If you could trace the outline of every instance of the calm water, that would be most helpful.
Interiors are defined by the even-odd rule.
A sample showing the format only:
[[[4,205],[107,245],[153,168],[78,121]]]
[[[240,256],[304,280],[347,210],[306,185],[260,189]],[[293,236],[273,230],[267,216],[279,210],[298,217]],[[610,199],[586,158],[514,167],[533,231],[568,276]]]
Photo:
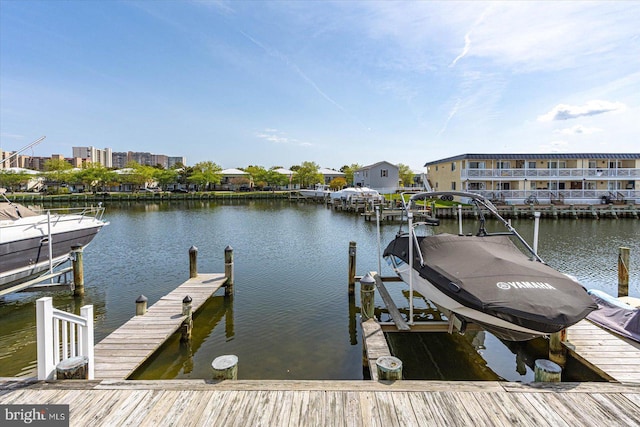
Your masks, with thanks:
[[[0,301],[1,330],[0,335],[0,376],[35,375],[35,299],[52,294],[56,308],[78,313],[83,304],[93,304],[96,317],[96,341],[104,337],[135,314],[135,298],[144,293],[150,305],[188,278],[188,250],[193,244],[199,249],[198,268],[199,272],[223,272],[225,246],[234,247],[235,293],[231,300],[216,295],[195,316],[193,342],[187,346],[172,338],[137,377],[142,378],[210,378],[210,362],[221,354],[236,354],[240,358],[239,377],[245,379],[363,379],[360,332],[354,307],[347,294],[347,256],[349,240],[358,242],[357,274],[378,269],[376,226],[355,215],[336,212],[317,205],[274,201],[222,202],[206,202],[108,205],[106,218],[111,222],[85,250],[85,297],[77,300],[66,292],[17,294]],[[404,362],[406,377],[426,379],[505,379],[513,381],[532,381],[531,366],[539,350],[535,343],[508,346],[489,334],[481,332],[463,336],[442,334],[395,334],[389,339],[393,350]],[[539,248],[540,255],[554,267],[573,274],[587,287],[617,293],[617,254],[619,246],[631,247],[630,295],[640,296],[640,222],[636,220],[542,219]],[[408,306],[405,285],[393,283],[388,287],[398,306]],[[513,225],[531,242],[533,231],[533,220],[516,220]],[[399,229],[397,223],[382,226],[383,247]],[[457,233],[456,221],[444,221],[440,229]],[[391,269],[382,262],[382,275],[393,275]],[[464,230],[476,231],[470,220]]]

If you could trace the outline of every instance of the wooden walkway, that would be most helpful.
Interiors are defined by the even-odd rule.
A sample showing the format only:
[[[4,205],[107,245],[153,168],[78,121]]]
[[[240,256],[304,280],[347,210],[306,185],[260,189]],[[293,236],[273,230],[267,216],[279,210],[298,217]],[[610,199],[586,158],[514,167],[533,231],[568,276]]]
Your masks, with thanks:
[[[134,317],[110,334],[95,346],[95,379],[126,379],[172,335],[179,329],[185,317],[182,313],[182,301],[188,294],[192,299],[192,311],[194,312],[225,283],[225,274],[200,274],[195,278],[190,279],[162,298],[148,309],[146,314]]]
[[[586,383],[526,384],[502,382],[468,382],[400,381],[388,383],[368,381],[227,381],[216,383],[199,380],[145,381],[82,381],[19,383],[14,381],[0,382],[0,404],[69,404],[71,426],[166,426],[170,425],[189,426],[412,426],[434,425],[439,426],[623,426],[640,425],[640,386],[605,383]]]
[[[567,334],[568,342],[563,343],[573,357],[592,369],[604,378],[611,381],[640,383],[640,345],[610,332],[598,326],[587,320],[583,320],[568,329]]]

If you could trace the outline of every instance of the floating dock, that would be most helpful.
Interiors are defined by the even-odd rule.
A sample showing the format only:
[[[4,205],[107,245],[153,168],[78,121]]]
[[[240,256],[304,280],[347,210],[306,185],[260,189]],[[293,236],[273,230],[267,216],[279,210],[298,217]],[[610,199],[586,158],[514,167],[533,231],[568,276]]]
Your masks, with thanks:
[[[224,286],[226,279],[225,274],[198,274],[196,278],[191,278],[151,306],[145,314],[134,317],[106,337],[94,347],[95,361],[95,379],[126,379],[141,365],[172,335],[181,327],[186,316],[182,314],[183,299],[188,295],[191,299],[193,313],[207,301],[220,287]]]

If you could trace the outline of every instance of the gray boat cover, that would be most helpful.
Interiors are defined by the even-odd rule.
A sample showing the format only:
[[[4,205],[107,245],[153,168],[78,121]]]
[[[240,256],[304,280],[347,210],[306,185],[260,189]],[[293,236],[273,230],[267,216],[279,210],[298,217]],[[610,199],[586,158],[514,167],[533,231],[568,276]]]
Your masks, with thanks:
[[[0,202],[0,220],[16,220],[20,218],[31,216],[37,216],[38,214],[29,209],[22,205],[14,203]]]
[[[548,334],[559,331],[579,321],[597,307],[584,287],[569,277],[538,261],[531,260],[506,235],[470,236],[461,236],[444,233],[418,238],[425,265],[421,267],[419,256],[414,257],[413,267],[419,274],[446,295],[464,305],[521,326]],[[394,255],[408,263],[408,237],[395,238],[385,250],[384,256]]]
[[[592,298],[598,305],[598,309],[590,313],[587,317],[587,319],[601,326],[618,334],[636,341],[640,342],[640,309],[627,304],[602,291],[596,290],[589,290],[588,292]]]

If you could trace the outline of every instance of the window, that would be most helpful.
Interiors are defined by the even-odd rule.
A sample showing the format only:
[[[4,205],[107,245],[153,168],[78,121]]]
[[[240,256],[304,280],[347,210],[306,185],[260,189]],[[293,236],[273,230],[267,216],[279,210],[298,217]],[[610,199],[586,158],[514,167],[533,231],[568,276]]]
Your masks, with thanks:
[[[535,161],[531,161],[529,162],[528,163],[528,169],[535,169],[536,167],[536,163]]]
[[[451,164],[451,171],[455,171],[456,169],[456,164],[457,163],[453,162]]]
[[[383,169],[381,170],[380,171],[380,176],[383,177],[388,177],[388,170],[384,169]]]
[[[621,166],[621,162],[619,161],[610,161],[609,164],[609,168],[611,169],[620,168]]]
[[[597,166],[597,162],[593,160],[590,160],[588,163],[588,168],[591,169],[595,169]]]
[[[499,161],[495,164],[497,165],[497,169],[510,169],[511,167],[510,162],[508,161]]]
[[[452,182],[451,185],[451,190],[456,190],[456,182]]]
[[[485,162],[469,162],[469,169],[485,169]]]

